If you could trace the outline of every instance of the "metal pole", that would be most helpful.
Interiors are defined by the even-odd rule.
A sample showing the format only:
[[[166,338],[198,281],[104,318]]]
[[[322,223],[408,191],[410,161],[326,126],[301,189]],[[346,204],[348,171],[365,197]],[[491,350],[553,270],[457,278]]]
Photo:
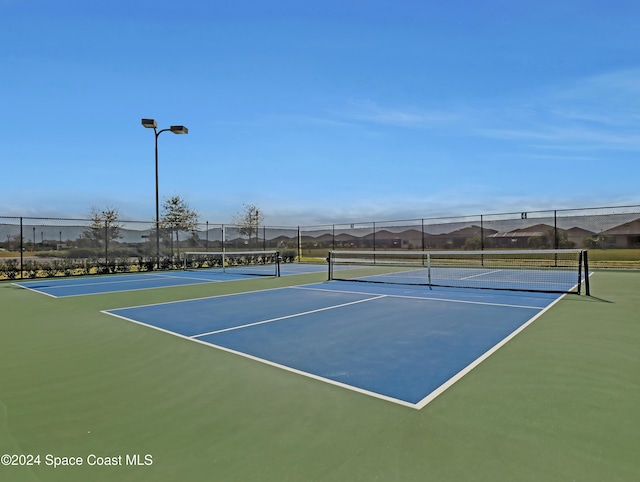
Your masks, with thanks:
[[[158,137],[160,133],[154,127],[155,139],[155,197],[156,219],[156,246],[157,268],[159,271],[160,267],[160,240],[159,211],[159,186],[158,163]]]
[[[373,227],[372,239],[373,245],[373,251],[377,250],[376,249],[376,227],[375,222],[372,223]]]
[[[159,185],[158,162],[158,138],[161,133],[169,130],[175,134],[188,134],[188,129],[184,126],[171,126],[167,129],[157,130],[157,124],[154,119],[142,118],[142,124],[144,128],[153,128],[155,140],[155,183],[156,191],[155,195],[156,213],[156,254],[158,266],[160,270],[160,232],[159,209]]]
[[[335,250],[335,225],[336,224],[332,225],[332,249]]]
[[[554,249],[558,249],[559,247],[559,239],[557,223],[557,210],[554,210]]]
[[[480,218],[480,223],[481,247],[481,251],[484,251],[484,231],[483,216],[481,213]],[[482,254],[481,257],[481,265],[484,266],[484,254]]]
[[[105,273],[109,273],[108,258],[108,230],[109,230],[108,226],[108,222],[109,221],[105,220]]]
[[[19,245],[20,251],[20,274],[19,278],[22,279],[23,277],[23,258],[24,252],[23,254],[24,249],[23,242],[24,242],[23,235],[23,219],[24,218],[20,217],[20,241]]]

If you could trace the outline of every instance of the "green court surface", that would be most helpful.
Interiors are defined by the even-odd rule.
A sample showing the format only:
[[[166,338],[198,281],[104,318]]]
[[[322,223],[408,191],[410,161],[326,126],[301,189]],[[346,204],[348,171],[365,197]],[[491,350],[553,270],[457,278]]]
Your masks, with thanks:
[[[0,448],[2,481],[375,481],[508,481],[640,481],[640,272],[600,272],[591,276],[592,297],[568,295],[526,329],[420,411],[367,396],[106,315],[102,310],[322,281],[327,277],[324,273],[54,299],[4,282],[0,283]],[[66,462],[79,457],[83,465],[52,467],[52,461]],[[24,466],[30,456],[39,457],[40,464]]]

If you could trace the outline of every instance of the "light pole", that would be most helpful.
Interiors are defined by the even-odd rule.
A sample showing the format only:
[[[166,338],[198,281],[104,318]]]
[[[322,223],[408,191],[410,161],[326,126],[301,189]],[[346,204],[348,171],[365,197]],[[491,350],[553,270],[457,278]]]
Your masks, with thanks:
[[[159,221],[159,205],[158,160],[158,138],[160,134],[167,131],[171,131],[175,134],[188,134],[188,129],[184,126],[171,126],[167,129],[157,130],[157,122],[153,119],[146,119],[144,118],[140,121],[145,128],[153,128],[155,135],[155,197],[156,219],[156,246],[157,266],[160,270],[160,242],[159,238],[160,234]]]

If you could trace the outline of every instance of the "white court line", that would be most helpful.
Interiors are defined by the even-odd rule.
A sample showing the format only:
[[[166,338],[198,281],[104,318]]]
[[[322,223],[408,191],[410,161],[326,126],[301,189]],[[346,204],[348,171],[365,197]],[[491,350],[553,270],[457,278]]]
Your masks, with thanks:
[[[460,280],[465,280],[477,277],[488,275],[500,272],[503,270],[491,270],[493,271],[485,272],[481,273],[465,277],[460,278]]]
[[[297,369],[243,352],[234,350],[226,347],[207,342],[202,340],[189,338],[193,341],[236,355],[271,366],[299,375],[316,380],[345,389],[386,401],[414,409],[421,409],[416,404],[364,389],[328,378],[323,377],[315,374]]]
[[[18,283],[13,284],[26,289],[55,298],[65,298],[105,294],[111,294],[156,289],[181,287],[195,284],[197,283],[191,283],[167,285],[161,286],[150,286],[141,288],[125,289],[110,291],[94,291],[87,293],[82,293],[58,296]],[[129,280],[113,280],[104,282],[100,281],[85,283],[79,283],[63,284],[60,286],[46,286],[46,289],[56,290],[54,289],[94,286],[99,287],[104,285],[113,284],[144,282],[148,280],[131,279]],[[225,280],[221,279],[195,278],[176,276],[160,276],[155,274],[143,275],[148,277],[153,281],[162,281],[168,278],[193,280],[192,281],[198,280],[202,284],[239,281],[240,280],[234,279]],[[53,282],[63,283],[65,280],[54,280]]]
[[[108,281],[102,281],[102,279],[95,279],[85,283],[73,283],[73,282],[65,284],[64,281],[73,281],[73,279],[67,280],[55,280],[53,281],[61,286],[47,285],[46,289],[60,289],[78,287],[107,285],[111,284],[132,283],[144,281],[139,278],[136,279],[112,279]],[[143,275],[154,281],[161,281],[165,278],[157,275]],[[41,281],[33,281],[30,283],[37,283],[41,282],[48,283],[45,279]],[[22,287],[29,288],[29,286],[18,284],[20,283],[15,283]]]
[[[171,301],[153,303],[141,305],[128,306],[120,308],[113,308],[109,310],[105,310],[105,312],[129,309],[140,308],[163,305],[182,303],[196,301],[219,298],[234,296],[239,296],[248,294],[287,289],[291,287],[285,286],[283,287],[271,288],[242,292],[238,292],[206,296],[194,298],[190,298]],[[238,281],[243,281],[241,280],[229,280],[229,282]]]
[[[222,280],[208,278],[208,277],[185,276],[169,275],[158,274],[155,276],[157,276],[162,279],[180,279],[195,280],[209,282],[217,282]],[[220,275],[219,274],[225,275],[225,273],[221,272],[219,272],[214,274]]]
[[[434,301],[439,301],[453,303],[471,304],[478,305],[492,306],[514,308],[541,310],[543,308],[536,306],[520,305],[497,303],[474,301],[440,298],[404,295],[386,294],[385,296],[392,298],[397,298],[412,299]],[[346,293],[366,295],[373,295],[374,293],[346,290],[333,290],[329,289],[300,286],[292,286],[293,289],[310,290],[324,291],[336,293]]]
[[[247,324],[223,329],[195,335],[192,335],[191,338],[197,338],[206,336],[240,329],[287,319],[303,316],[319,312],[325,311],[374,300],[387,297],[384,295],[379,295],[371,298],[335,305],[318,309],[293,314]]]
[[[231,349],[226,347],[202,340],[184,335],[130,318],[113,313],[107,310],[102,310],[101,313],[113,316],[138,325],[157,330],[161,332],[194,342],[255,361],[306,377],[330,384],[345,389],[404,406],[415,409],[419,409],[417,405],[403,400],[391,397],[375,392],[359,388],[354,386],[297,369],[243,352]]]
[[[54,298],[61,298],[59,297],[54,295],[43,291],[41,291],[19,283],[12,283],[12,284],[21,288],[29,290],[39,294],[41,294]]]
[[[152,282],[161,282],[167,279],[182,279],[204,281],[206,282],[213,281],[206,278],[201,278],[170,275],[149,274],[147,275],[133,275],[136,276],[142,276],[135,279],[121,279],[127,277],[127,275],[123,275],[116,279],[102,281],[102,279],[97,279],[84,283],[70,283],[64,284],[64,280],[59,280],[60,286],[46,286],[47,289],[57,289],[92,286],[98,286],[114,284],[119,284],[145,282],[151,281]],[[28,286],[20,285],[26,288],[30,288]]]
[[[518,328],[486,352],[464,368],[455,375],[426,396],[426,397],[416,404],[414,408],[420,410],[440,395],[479,365],[526,328],[567,295],[563,294]]]

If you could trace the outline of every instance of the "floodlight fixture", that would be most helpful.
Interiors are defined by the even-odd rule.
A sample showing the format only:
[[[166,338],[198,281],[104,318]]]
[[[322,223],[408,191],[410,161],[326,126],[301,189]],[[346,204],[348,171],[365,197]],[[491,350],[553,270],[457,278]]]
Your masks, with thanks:
[[[170,126],[170,131],[174,133],[175,134],[188,134],[188,128],[184,126]]]
[[[157,128],[157,124],[155,120],[153,119],[147,119],[143,118],[141,121],[142,125],[146,128]]]

